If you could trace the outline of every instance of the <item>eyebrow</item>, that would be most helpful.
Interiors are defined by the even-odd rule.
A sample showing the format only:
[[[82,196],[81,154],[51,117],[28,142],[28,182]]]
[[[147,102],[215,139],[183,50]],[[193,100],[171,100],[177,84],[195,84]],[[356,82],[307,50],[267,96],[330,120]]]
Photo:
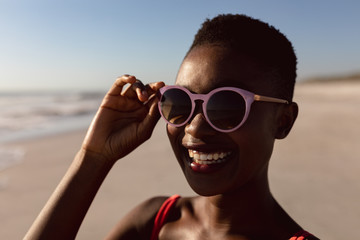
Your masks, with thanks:
[[[218,81],[219,83],[220,84],[216,84],[215,87],[214,87],[210,89],[205,89],[208,91],[206,91],[207,93],[214,89],[222,87],[234,87],[243,89],[248,91],[252,91],[253,89],[250,88],[246,85],[237,81],[236,79],[232,79],[228,78],[226,79],[222,79]],[[185,85],[173,84],[176,85],[181,86],[188,89],[190,92],[195,93],[197,92],[192,91],[189,85]],[[233,84],[236,83],[240,83],[236,85]]]

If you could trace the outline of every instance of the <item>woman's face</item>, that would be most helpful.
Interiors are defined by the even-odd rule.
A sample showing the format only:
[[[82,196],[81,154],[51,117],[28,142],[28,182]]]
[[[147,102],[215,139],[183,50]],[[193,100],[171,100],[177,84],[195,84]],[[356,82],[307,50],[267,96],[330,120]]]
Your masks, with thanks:
[[[266,177],[268,164],[272,151],[275,137],[276,121],[274,104],[261,102],[254,102],[247,120],[238,130],[230,133],[222,133],[215,130],[207,123],[203,115],[201,104],[198,104],[192,119],[183,127],[178,128],[168,125],[167,130],[169,138],[175,154],[189,184],[199,195],[213,195],[234,192],[246,184],[262,177]],[[177,77],[176,84],[185,87],[195,93],[205,94],[213,89],[226,86],[237,87],[265,96],[272,96],[267,80],[259,67],[247,57],[234,55],[228,49],[218,46],[206,45],[194,48],[184,60],[181,66]],[[218,158],[218,163],[207,164],[193,161],[195,154],[199,154],[195,158]]]

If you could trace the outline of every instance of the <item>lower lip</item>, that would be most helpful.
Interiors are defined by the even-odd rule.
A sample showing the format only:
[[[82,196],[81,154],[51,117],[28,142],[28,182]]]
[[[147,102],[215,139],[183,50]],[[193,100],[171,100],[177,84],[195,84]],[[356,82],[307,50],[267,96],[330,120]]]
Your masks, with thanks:
[[[212,164],[201,164],[195,163],[195,162],[191,160],[190,167],[194,172],[203,173],[212,173],[218,171],[224,167],[228,161],[228,159],[227,158],[224,162]]]

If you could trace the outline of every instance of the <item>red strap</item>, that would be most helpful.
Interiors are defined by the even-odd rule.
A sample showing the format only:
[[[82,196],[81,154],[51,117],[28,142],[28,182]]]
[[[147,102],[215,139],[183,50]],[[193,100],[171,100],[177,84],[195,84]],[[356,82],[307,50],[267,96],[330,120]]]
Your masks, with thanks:
[[[158,240],[158,236],[160,231],[162,227],[166,222],[166,219],[171,209],[175,204],[176,202],[180,197],[179,195],[174,195],[170,197],[169,197],[163,204],[159,210],[155,219],[152,234],[150,240]]]
[[[317,238],[313,235],[306,231],[302,230],[302,231],[297,232],[294,236],[289,239],[290,240],[307,240],[305,239],[313,240],[311,239],[315,240],[319,238]]]
[[[158,240],[158,236],[161,229],[166,222],[166,220],[170,212],[170,211],[180,197],[179,195],[174,195],[170,197],[162,204],[162,205],[159,210],[155,219],[152,234],[150,240]],[[305,239],[314,240],[319,240],[318,238],[306,231],[303,230],[298,232],[292,237],[288,240],[307,240]]]

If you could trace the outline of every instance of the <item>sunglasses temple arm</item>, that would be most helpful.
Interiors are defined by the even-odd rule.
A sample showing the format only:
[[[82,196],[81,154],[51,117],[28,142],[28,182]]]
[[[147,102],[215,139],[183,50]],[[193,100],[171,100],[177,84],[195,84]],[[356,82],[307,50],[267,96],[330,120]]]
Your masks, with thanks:
[[[270,97],[263,96],[259,95],[254,95],[254,100],[257,101],[269,102],[280,103],[288,104],[290,103],[286,100]]]

